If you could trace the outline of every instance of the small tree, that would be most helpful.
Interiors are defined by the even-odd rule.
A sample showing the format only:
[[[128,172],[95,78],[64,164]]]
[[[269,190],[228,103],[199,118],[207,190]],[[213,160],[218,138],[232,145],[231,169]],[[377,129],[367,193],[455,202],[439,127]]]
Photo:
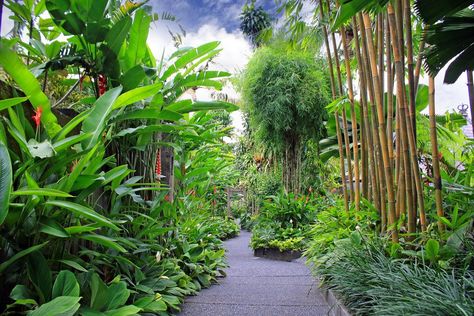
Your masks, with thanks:
[[[240,23],[240,28],[244,35],[248,37],[254,47],[259,47],[260,43],[259,36],[263,30],[268,29],[271,25],[271,20],[269,14],[264,10],[262,6],[255,8],[255,0],[252,0],[249,5],[248,1],[244,6],[240,15],[241,25]]]
[[[241,85],[244,109],[249,114],[250,126],[255,133],[256,139],[266,147],[278,153],[282,163],[282,179],[287,192],[298,192],[300,188],[300,174],[304,145],[310,139],[318,140],[325,135],[325,128],[323,122],[327,115],[325,109],[330,100],[329,85],[324,65],[308,53],[299,52],[289,49],[287,45],[281,43],[270,47],[260,48],[251,59],[243,75]]]

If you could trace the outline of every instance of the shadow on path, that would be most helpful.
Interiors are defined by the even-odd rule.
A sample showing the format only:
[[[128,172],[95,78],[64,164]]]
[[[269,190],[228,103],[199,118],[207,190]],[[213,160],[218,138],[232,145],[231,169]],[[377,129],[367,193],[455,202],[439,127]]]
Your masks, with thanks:
[[[203,290],[197,296],[189,297],[185,300],[180,316],[228,316],[232,315],[247,316],[277,316],[281,315],[304,316],[328,315],[329,308],[318,288],[318,283],[311,275],[310,271],[304,264],[302,259],[291,262],[276,261],[254,257],[252,250],[248,247],[251,234],[245,231],[241,231],[240,236],[225,242],[228,260],[230,266],[226,271],[227,277],[219,280],[219,284]]]

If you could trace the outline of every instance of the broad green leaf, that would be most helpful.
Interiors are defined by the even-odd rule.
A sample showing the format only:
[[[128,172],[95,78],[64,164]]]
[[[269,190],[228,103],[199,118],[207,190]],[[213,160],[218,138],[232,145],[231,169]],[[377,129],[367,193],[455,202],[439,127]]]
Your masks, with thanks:
[[[60,197],[68,198],[69,197],[73,197],[73,196],[65,192],[54,189],[42,188],[32,188],[26,187],[17,190],[11,193],[12,195],[17,196],[27,196],[34,195],[39,196]]]
[[[67,123],[58,134],[54,137],[54,141],[55,143],[62,140],[63,139],[75,128],[84,121],[91,112],[91,110],[87,110],[83,112],[82,112]]]
[[[83,272],[87,272],[87,270],[78,263],[74,261],[70,260],[66,260],[65,259],[61,260],[58,260],[58,261],[67,265],[79,271]]]
[[[109,248],[116,250],[120,252],[127,252],[126,249],[117,243],[116,244],[116,239],[111,238],[106,236],[95,234],[85,234],[87,235],[83,235],[79,236],[79,238],[91,241]]]
[[[42,252],[38,251],[32,253],[28,256],[27,265],[27,271],[29,279],[33,284],[40,299],[40,303],[45,303],[51,299],[52,281],[52,273],[47,261]]]
[[[158,124],[154,125],[144,125],[134,128],[130,128],[124,129],[119,132],[114,136],[117,137],[121,137],[137,133],[138,134],[144,133],[161,132],[170,133],[177,130],[181,130],[184,128],[183,127],[175,125],[167,124]]]
[[[142,309],[136,306],[132,305],[128,305],[117,309],[109,310],[104,313],[105,315],[116,316],[124,316],[137,315]]]
[[[132,19],[127,15],[120,20],[116,23],[114,25],[106,35],[106,41],[108,46],[110,50],[114,52],[117,57],[120,50],[132,25]]]
[[[428,105],[429,98],[428,87],[427,85],[419,84],[418,87],[416,97],[416,104],[415,102],[416,107],[416,111],[419,112],[423,111]]]
[[[92,134],[90,133],[82,133],[84,134],[75,135],[65,138],[56,142],[52,144],[53,148],[56,152],[60,152],[68,149],[73,145],[82,141],[92,136]]]
[[[145,71],[141,65],[135,65],[137,66],[131,68],[124,74],[120,77],[120,83],[122,84],[124,91],[128,91],[138,87],[141,82],[146,78],[146,74]]]
[[[109,310],[117,308],[125,304],[126,304],[127,301],[130,295],[130,290],[127,289],[127,284],[123,281],[110,285],[108,291],[107,290],[108,295],[106,307]]]
[[[132,90],[126,92],[119,96],[113,105],[112,109],[116,109],[121,108],[134,103],[148,98],[158,93],[162,87],[162,83],[161,82],[149,85],[142,87],[136,88]]]
[[[94,103],[93,108],[91,112],[84,121],[82,127],[83,133],[88,133],[92,134],[88,141],[83,141],[83,148],[86,149],[90,148],[95,145],[101,136],[106,124],[109,115],[112,110],[112,106],[120,94],[122,90],[121,85],[108,91],[103,95]]]
[[[60,131],[61,127],[58,123],[55,115],[51,111],[51,107],[49,99],[42,91],[40,84],[34,76],[20,59],[17,54],[5,46],[4,44],[0,43],[0,64],[3,68],[15,81],[27,96],[29,96],[29,100],[35,109],[42,108],[42,112],[41,121],[49,136],[52,137]]]
[[[52,219],[48,218],[45,218],[40,221],[40,226],[39,231],[50,235],[62,238],[66,238],[70,237],[70,234],[56,221]]]
[[[163,312],[167,310],[167,306],[165,302],[161,299],[157,300],[155,296],[153,295],[154,296],[150,296],[144,297],[134,302],[134,305],[139,307],[143,309],[143,311],[148,312]]]
[[[184,116],[181,114],[167,109],[161,110],[157,108],[146,108],[148,109],[139,110],[123,114],[119,116],[114,119],[116,121],[128,120],[143,119],[151,119],[160,120],[173,121],[177,121]]]
[[[104,282],[101,279],[96,273],[94,273],[91,278],[90,284],[91,294],[90,306],[94,309],[99,310],[103,308],[107,302],[108,298],[108,289]]]
[[[200,101],[194,102],[183,102],[187,100],[182,100],[184,101],[179,101],[170,105],[166,107],[166,109],[183,114],[186,113],[199,111],[210,110],[214,110],[223,109],[229,112],[235,111],[239,109],[239,107],[231,103],[226,102],[222,101],[216,101],[204,102]]]
[[[161,80],[164,81],[169,78],[169,77],[195,60],[217,48],[221,42],[214,41],[216,42],[211,42],[189,50],[176,60],[176,62],[167,69],[162,75]]]
[[[0,141],[0,226],[6,218],[9,210],[9,203],[11,191],[13,183],[12,176],[13,173],[9,154],[8,149],[4,143]]]
[[[439,252],[440,246],[438,241],[433,239],[429,239],[425,246],[425,252],[426,256],[431,262],[435,262],[438,256]]]
[[[55,280],[52,291],[52,297],[53,299],[60,296],[67,296],[78,297],[80,294],[80,288],[74,273],[67,270],[60,271]]]
[[[0,100],[0,111],[2,111],[10,107],[18,104],[27,100],[28,100],[28,97],[16,97],[14,98],[7,99],[3,100]]]
[[[57,315],[66,316],[72,316],[76,313],[80,306],[79,302],[81,299],[81,297],[69,296],[59,296],[49,302],[42,305],[38,308],[32,311],[28,312],[27,316],[59,316]]]
[[[62,209],[66,209],[70,211],[74,214],[78,216],[83,217],[95,222],[104,226],[112,229],[118,231],[121,229],[111,222],[105,217],[101,215],[93,210],[89,208],[76,203],[71,202],[67,201],[49,201],[44,204],[58,207]]]
[[[134,18],[133,24],[130,31],[129,36],[129,43],[127,47],[126,54],[126,63],[128,68],[131,68],[138,64],[145,58],[147,41],[151,20],[151,16],[145,12],[145,10],[141,9],[136,12]]]
[[[0,273],[3,271],[10,265],[14,262],[23,257],[28,255],[33,252],[39,250],[48,244],[48,241],[44,242],[44,243],[30,247],[21,251],[17,253],[8,260],[0,264]]]

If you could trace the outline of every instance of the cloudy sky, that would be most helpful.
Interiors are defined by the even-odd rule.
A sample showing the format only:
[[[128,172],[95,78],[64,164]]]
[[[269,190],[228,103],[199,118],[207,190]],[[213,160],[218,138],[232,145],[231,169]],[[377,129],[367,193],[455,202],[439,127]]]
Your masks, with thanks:
[[[156,57],[160,57],[164,51],[165,56],[169,56],[175,49],[169,31],[180,32],[179,24],[186,32],[183,38],[183,46],[195,46],[216,40],[221,42],[222,53],[215,60],[214,68],[235,73],[244,68],[252,52],[248,42],[239,30],[239,14],[246,0],[150,0],[149,2],[157,13],[167,12],[172,14],[178,19],[174,22],[160,20],[154,23],[149,36],[148,42]],[[446,85],[442,83],[444,75],[443,70],[436,79],[436,100],[437,112],[441,114],[448,110],[457,109],[458,104],[468,104],[468,95],[466,85],[466,76],[462,75],[454,85]],[[276,20],[277,16],[274,0],[257,0],[257,5],[262,5]],[[8,19],[9,11],[5,10],[2,19],[3,33],[11,28],[11,23]],[[211,96],[201,91],[197,97],[207,98]],[[226,93],[235,94],[230,87]],[[422,78],[422,83],[427,83],[426,78]],[[235,124],[240,125],[238,118]]]
[[[251,48],[239,29],[239,14],[246,0],[152,0],[154,9],[158,12],[169,12],[175,15],[178,23],[182,25],[186,31],[186,35],[183,41],[184,45],[195,46],[207,42],[217,40],[221,41],[223,50],[216,62],[215,67],[232,72],[236,72],[243,68],[251,55]],[[437,113],[441,114],[449,110],[456,110],[459,104],[468,104],[468,96],[466,84],[466,76],[462,75],[458,81],[452,85],[443,84],[444,71],[442,70],[436,79],[436,103]],[[154,51],[161,54],[164,47],[168,53],[173,52],[173,46],[167,29],[178,30],[176,23],[165,23],[161,21],[154,26],[149,42]],[[277,15],[274,0],[257,0],[257,5],[263,5],[268,12],[277,20]],[[427,78],[422,78],[421,83],[427,84]],[[206,94],[202,92],[197,95],[206,98]],[[235,125],[240,125],[238,118]]]

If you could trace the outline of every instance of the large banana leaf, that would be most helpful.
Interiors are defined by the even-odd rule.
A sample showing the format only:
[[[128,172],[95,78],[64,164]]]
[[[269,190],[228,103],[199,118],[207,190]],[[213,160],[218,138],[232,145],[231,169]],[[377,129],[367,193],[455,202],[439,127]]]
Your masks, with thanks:
[[[49,99],[42,91],[40,84],[34,76],[20,59],[17,54],[8,48],[2,43],[0,43],[0,64],[3,68],[13,79],[29,98],[31,103],[36,110],[41,106],[42,112],[41,121],[49,136],[53,137],[55,135],[61,130],[61,126],[58,124],[56,116],[51,111],[51,107]]]
[[[175,61],[175,63],[170,66],[162,75],[161,80],[165,81],[167,79],[172,75],[189,64],[210,52],[217,48],[221,42],[215,41],[216,42],[211,42],[200,46],[194,49],[189,50]]]
[[[436,3],[432,0],[415,0],[414,6],[417,13],[423,20],[427,24],[433,24],[439,20],[446,16],[450,16],[459,11],[466,8],[474,3],[474,0],[460,0],[440,1],[436,1]]]
[[[0,226],[6,218],[9,210],[9,203],[10,195],[12,187],[12,169],[10,157],[6,145],[0,142]]]
[[[216,110],[223,109],[229,112],[235,111],[240,108],[234,104],[228,102],[220,101],[214,101],[208,102],[198,101],[194,102],[191,100],[183,100],[172,104],[166,107],[166,109],[183,114],[191,112],[210,110]]]
[[[88,139],[82,142],[84,149],[88,149],[94,146],[98,140],[101,136],[106,124],[109,115],[113,109],[113,105],[119,96],[122,90],[121,85],[108,91],[97,100],[94,104],[93,109],[84,121],[82,128],[82,133],[90,133],[92,136]]]
[[[126,64],[128,69],[129,69],[140,63],[145,57],[147,50],[146,42],[148,37],[150,22],[151,24],[151,16],[142,9],[136,12],[132,26],[129,35],[129,42],[127,47],[126,56]]]
[[[124,93],[118,97],[116,101],[113,105],[112,109],[116,109],[121,108],[134,103],[148,98],[155,95],[159,92],[162,87],[162,82],[157,83],[153,84],[133,89]]]

